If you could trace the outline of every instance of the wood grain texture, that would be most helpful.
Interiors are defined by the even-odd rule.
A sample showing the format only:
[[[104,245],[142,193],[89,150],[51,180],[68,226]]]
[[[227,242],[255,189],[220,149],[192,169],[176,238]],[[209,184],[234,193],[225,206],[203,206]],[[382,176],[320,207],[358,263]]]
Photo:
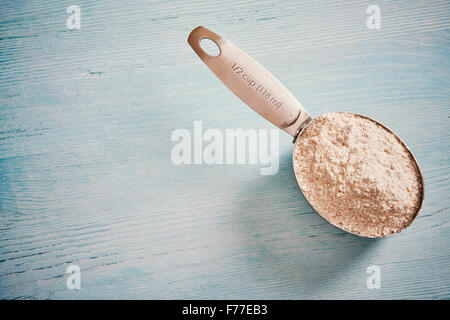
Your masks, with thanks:
[[[372,1],[327,2],[315,1],[77,1],[48,1],[1,1],[0,12],[0,299],[180,298],[216,299],[416,298],[450,299],[450,263],[449,136],[450,4],[446,1],[389,1],[380,3],[382,24],[381,30],[366,29],[366,9]],[[334,228],[313,211],[299,191],[292,168],[292,145],[290,136],[280,132],[280,170],[275,176],[260,176],[258,165],[174,165],[171,161],[171,131],[182,127],[192,131],[194,120],[202,120],[204,128],[274,128],[231,94],[206,68],[186,43],[189,32],[198,25],[206,26],[236,44],[275,75],[314,116],[330,111],[350,111],[367,115],[385,124],[399,135],[413,151],[424,173],[426,202],[414,225],[400,234],[381,240],[362,239]],[[66,268],[73,263],[81,266],[82,290],[74,291],[66,289]],[[81,7],[81,30],[66,30],[66,7],[73,3]],[[366,268],[373,264],[381,266],[381,290],[368,290]]]

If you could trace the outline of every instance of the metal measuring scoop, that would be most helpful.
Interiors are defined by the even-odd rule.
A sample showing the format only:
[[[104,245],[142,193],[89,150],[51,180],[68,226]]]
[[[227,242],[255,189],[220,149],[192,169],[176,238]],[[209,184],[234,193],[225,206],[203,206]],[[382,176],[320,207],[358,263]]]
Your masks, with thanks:
[[[220,36],[200,25],[192,31],[188,38],[188,43],[200,58],[209,68],[235,95],[262,116],[282,130],[294,137],[294,144],[300,142],[302,130],[314,121],[296,98],[270,73],[244,52]],[[396,137],[409,155],[416,168],[416,172],[419,183],[419,199],[415,207],[415,212],[409,222],[394,233],[396,233],[408,227],[416,217],[422,206],[424,195],[424,187],[422,174],[414,156],[403,141],[390,130],[378,122],[365,116],[354,114],[353,115],[372,121]],[[203,39],[208,39],[216,43],[220,51],[217,56],[210,55],[203,50],[199,42]],[[360,236],[373,237],[380,237],[390,235],[374,236],[368,235],[362,230],[352,232],[332,222],[313,206],[316,211],[326,220],[337,227],[346,231]],[[295,172],[298,184],[308,202],[312,205],[307,193],[303,191],[298,174]]]

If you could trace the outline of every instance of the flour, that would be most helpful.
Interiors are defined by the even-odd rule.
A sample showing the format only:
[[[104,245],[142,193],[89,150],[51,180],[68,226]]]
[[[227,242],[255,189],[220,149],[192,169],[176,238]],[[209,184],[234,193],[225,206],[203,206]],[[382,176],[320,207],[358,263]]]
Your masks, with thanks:
[[[297,139],[294,155],[294,168],[298,182],[311,205],[325,218],[331,223],[345,230],[362,236],[375,237],[385,236],[400,231],[411,223],[415,216],[421,203],[422,180],[415,162],[408,150],[394,134],[370,119],[350,113],[328,113],[317,118],[304,129]]]

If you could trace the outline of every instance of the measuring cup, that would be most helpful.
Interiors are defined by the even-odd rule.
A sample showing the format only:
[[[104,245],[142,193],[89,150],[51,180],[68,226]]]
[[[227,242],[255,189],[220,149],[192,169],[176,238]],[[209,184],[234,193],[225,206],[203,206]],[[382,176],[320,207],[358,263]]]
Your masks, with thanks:
[[[204,27],[200,26],[192,31],[188,38],[188,43],[200,58],[209,68],[235,95],[262,116],[282,130],[294,137],[294,143],[298,143],[303,130],[314,121],[296,98],[270,73],[248,55],[225,39]],[[415,212],[409,223],[394,233],[398,232],[409,226],[416,217],[422,206],[424,195],[423,179],[418,164],[412,153],[402,141],[391,131],[381,124],[374,120],[364,116],[353,114],[354,116],[369,120],[377,124],[395,136],[408,153],[416,168],[416,172],[419,183],[419,200],[415,208]],[[302,189],[298,175],[295,171],[296,178],[300,188],[305,197],[319,214],[326,220],[337,227],[348,232],[361,236],[370,237],[380,237],[388,235],[376,236],[366,235],[363,230],[351,232],[331,221],[312,205],[307,193]],[[208,39],[216,43],[220,51],[217,56],[208,55],[199,44],[202,39]],[[292,163],[295,164],[295,158]]]

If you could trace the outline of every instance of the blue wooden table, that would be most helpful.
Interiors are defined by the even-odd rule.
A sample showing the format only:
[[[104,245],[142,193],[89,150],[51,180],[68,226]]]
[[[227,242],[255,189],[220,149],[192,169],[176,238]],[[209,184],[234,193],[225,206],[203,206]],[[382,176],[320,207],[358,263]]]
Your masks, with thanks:
[[[172,299],[329,299],[450,298],[450,208],[449,192],[450,4],[446,1],[238,1],[2,1],[0,7],[0,299],[103,299],[117,298]],[[299,191],[292,168],[292,137],[279,131],[279,169],[276,175],[260,175],[260,164],[173,164],[171,153],[176,143],[171,140],[173,131],[184,128],[193,134],[194,121],[201,121],[204,130],[212,128],[222,131],[237,128],[271,131],[274,127],[235,97],[200,61],[186,41],[190,31],[198,25],[206,26],[234,43],[266,67],[296,96],[314,117],[329,111],[350,111],[370,116],[394,130],[413,151],[421,167],[425,183],[425,201],[421,213],[411,227],[397,235],[383,239],[360,238],[333,227],[314,212]],[[72,290],[67,286],[68,266],[80,267],[81,290]],[[71,4],[80,7],[81,28],[69,30],[67,9]],[[381,21],[380,29],[367,28],[368,6],[379,5]],[[380,267],[380,289],[368,289],[368,266]]]

